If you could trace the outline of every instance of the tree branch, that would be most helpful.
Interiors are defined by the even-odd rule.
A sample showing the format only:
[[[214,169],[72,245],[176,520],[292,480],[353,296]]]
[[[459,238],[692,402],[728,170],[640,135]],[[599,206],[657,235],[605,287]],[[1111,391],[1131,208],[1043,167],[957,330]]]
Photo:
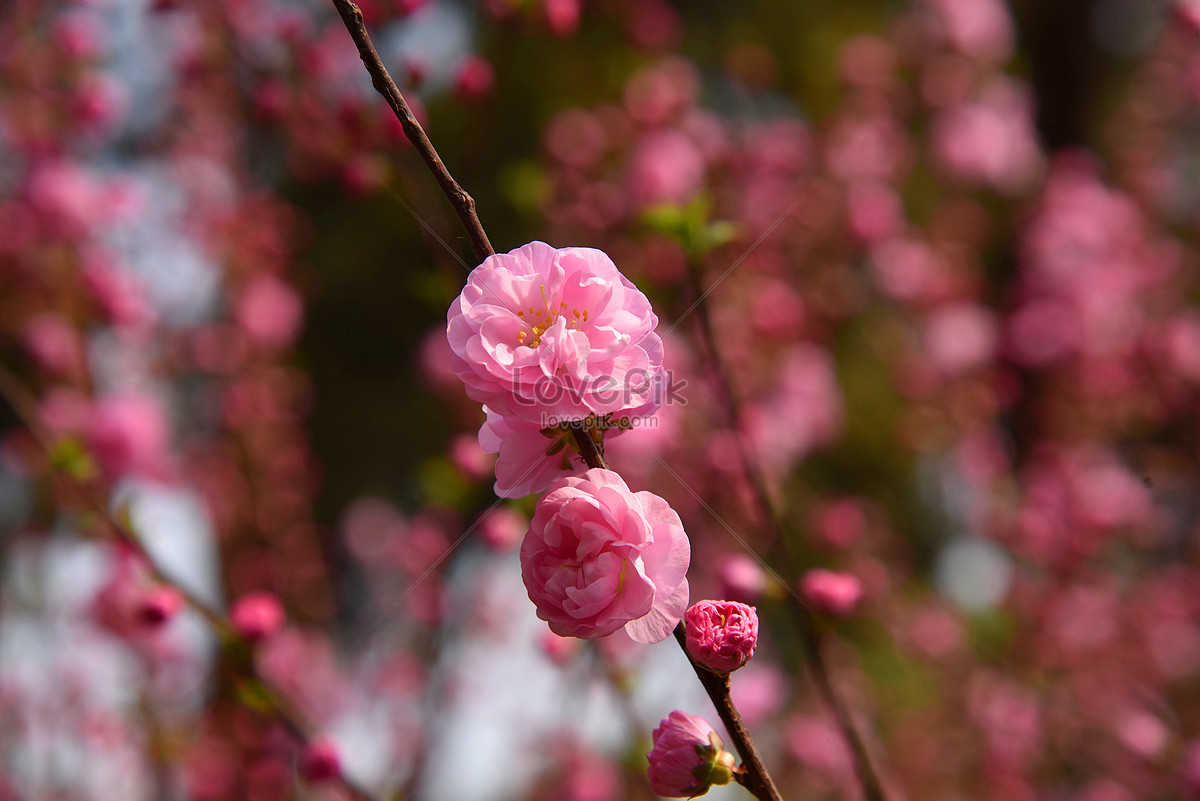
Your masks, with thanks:
[[[477,258],[481,261],[495,253],[476,213],[475,201],[452,177],[423,129],[413,114],[405,99],[384,65],[367,32],[360,7],[351,0],[332,0],[348,31],[372,80],[373,86],[386,100],[398,119],[406,135],[430,170],[460,219],[474,248]]]

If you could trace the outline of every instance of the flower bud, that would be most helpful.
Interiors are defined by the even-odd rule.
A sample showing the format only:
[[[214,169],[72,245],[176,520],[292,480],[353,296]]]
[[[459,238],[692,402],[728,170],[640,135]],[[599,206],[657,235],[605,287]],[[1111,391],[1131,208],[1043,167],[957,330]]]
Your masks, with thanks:
[[[804,599],[818,611],[825,612],[841,616],[851,614],[863,596],[863,587],[858,578],[848,573],[840,573],[823,569],[814,569],[806,572],[801,581],[801,591]]]
[[[282,626],[285,616],[284,609],[276,596],[268,592],[252,592],[241,597],[233,606],[230,613],[231,622],[239,635],[250,642],[257,642],[275,633]]]
[[[178,590],[173,587],[164,585],[147,590],[139,600],[136,607],[136,612],[138,621],[150,627],[160,626],[168,622],[182,609],[185,604],[183,597]]]
[[[735,762],[732,754],[724,750],[722,740],[706,720],[675,709],[653,732],[653,749],[647,756],[649,763],[648,773],[652,790],[662,797],[693,797],[704,794],[710,786],[728,784],[734,778]]]
[[[684,616],[687,651],[695,662],[715,673],[726,674],[739,668],[747,662],[753,654],[757,640],[759,624],[755,608],[739,602],[705,600],[692,605]]]
[[[316,783],[338,778],[342,775],[340,759],[336,749],[332,743],[325,739],[316,739],[307,744],[300,758],[299,769],[300,774],[309,782]]]

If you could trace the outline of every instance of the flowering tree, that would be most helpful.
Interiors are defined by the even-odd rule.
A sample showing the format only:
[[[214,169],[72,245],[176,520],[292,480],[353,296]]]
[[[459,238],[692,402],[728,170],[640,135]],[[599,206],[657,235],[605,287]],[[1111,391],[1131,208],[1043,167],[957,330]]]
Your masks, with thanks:
[[[1195,4],[1092,4],[1079,27],[1047,8],[1012,11],[997,0],[762,5],[758,12],[646,2],[490,0],[473,9],[440,0],[214,3],[16,0],[0,24],[0,396],[0,510],[3,583],[0,587],[0,798],[609,798],[752,794],[760,798],[1191,798],[1200,788],[1200,634],[1196,129],[1200,92],[1200,13]],[[1061,80],[1106,49],[1119,67],[1093,94]],[[1056,50],[1056,25],[1093,50]]]

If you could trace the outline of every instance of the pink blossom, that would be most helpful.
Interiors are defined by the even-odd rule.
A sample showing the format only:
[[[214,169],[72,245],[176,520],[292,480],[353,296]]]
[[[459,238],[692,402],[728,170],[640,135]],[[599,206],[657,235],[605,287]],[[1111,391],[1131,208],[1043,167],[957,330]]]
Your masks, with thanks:
[[[639,407],[652,411],[662,364],[662,342],[654,330],[658,322],[645,295],[623,276],[603,252],[587,248],[555,249],[541,242],[533,242],[511,252],[490,256],[470,274],[467,285],[448,311],[447,333],[452,352],[451,365],[466,385],[467,394],[503,417],[518,417],[542,428],[564,419],[582,419],[591,413],[606,414]]]
[[[814,569],[806,572],[801,581],[801,591],[805,600],[817,610],[838,615],[847,615],[857,606],[863,595],[863,587],[858,578],[850,574],[821,569]]]
[[[702,154],[688,136],[676,130],[664,130],[650,133],[643,137],[634,151],[629,170],[630,193],[637,202],[645,206],[660,204],[685,204],[703,188],[706,167]]]
[[[994,355],[997,338],[997,324],[992,313],[975,304],[959,303],[941,307],[928,316],[924,337],[925,352],[936,367],[947,373],[959,373],[987,363]]]
[[[145,591],[139,599],[136,610],[138,620],[148,626],[157,627],[169,622],[185,606],[185,601],[179,590],[171,586],[159,586]]]
[[[30,319],[24,326],[24,337],[26,346],[34,360],[43,368],[58,375],[68,375],[83,364],[83,347],[79,333],[61,317],[53,314],[41,314]]]
[[[1015,36],[1011,17],[1002,0],[929,0],[929,4],[941,17],[947,37],[952,45],[962,52],[987,62],[999,64],[1011,57]]]
[[[468,102],[477,101],[487,96],[493,87],[495,77],[493,68],[487,60],[479,56],[471,56],[459,68],[454,79],[454,87],[456,95],[462,100]]]
[[[167,462],[170,435],[166,411],[158,400],[148,395],[129,392],[109,396],[97,401],[88,422],[86,435],[89,447],[105,472],[114,477],[133,472],[152,476],[161,475]]]
[[[479,432],[479,444],[484,453],[499,453],[495,467],[496,471],[495,494],[501,498],[517,498],[540,492],[560,478],[580,472],[584,464],[570,442],[570,433],[560,429],[542,429],[537,425],[515,417],[503,417],[484,406],[487,417]]]
[[[507,506],[500,506],[490,510],[481,517],[476,525],[481,539],[493,549],[506,551],[512,549],[518,544],[528,527],[528,521],[523,514]]]
[[[237,633],[248,641],[255,642],[264,639],[279,630],[284,622],[285,612],[277,596],[266,591],[249,593],[239,598],[230,611],[230,619]]]
[[[568,37],[574,34],[578,29],[580,20],[582,0],[543,0],[542,8],[550,28],[555,35],[562,37]]]
[[[155,320],[155,313],[146,295],[145,288],[135,276],[115,263],[113,259],[98,251],[90,251],[84,257],[81,270],[84,285],[95,303],[117,328],[138,330],[149,326]]]
[[[283,348],[292,344],[299,332],[303,319],[303,305],[295,290],[274,276],[263,273],[252,278],[242,290],[236,306],[236,319],[253,341],[265,348]]]
[[[596,114],[577,109],[570,109],[557,114],[549,123],[544,137],[546,149],[556,159],[564,164],[574,167],[585,168],[595,163],[603,154],[607,145],[607,138],[603,125]]]
[[[551,631],[545,631],[539,640],[539,644],[543,654],[554,663],[561,666],[569,663],[583,646],[580,640],[570,637],[562,637]]]
[[[618,474],[596,467],[579,476],[560,478],[538,502],[520,552],[523,581],[539,615],[557,635],[591,638],[606,636],[624,627],[630,638],[645,644],[665,640],[684,613],[689,595],[686,574],[690,559],[690,544],[678,516],[663,499],[647,491],[632,493]]]
[[[864,535],[867,527],[867,519],[861,503],[853,497],[843,497],[822,504],[814,510],[812,521],[813,528],[825,541],[836,547],[843,548],[850,547]]]
[[[693,104],[699,91],[700,80],[696,66],[685,59],[670,56],[653,66],[635,74],[625,86],[624,101],[630,116],[642,123],[659,124],[679,115],[683,110]],[[649,7],[651,3],[641,3],[641,7]]]
[[[726,596],[745,601],[757,600],[767,587],[767,575],[757,560],[743,553],[721,555],[716,568],[717,577]]]
[[[675,710],[653,731],[653,748],[647,756],[649,763],[648,773],[652,790],[663,797],[692,797],[704,794],[712,784],[728,784],[733,778],[734,756],[723,750],[723,742],[709,723],[703,718]]]
[[[341,763],[336,747],[328,739],[320,738],[308,743],[304,749],[299,762],[299,772],[309,782],[321,782],[339,778],[342,774]]]
[[[1043,169],[1043,157],[1037,140],[1032,114],[1032,101],[1018,84],[1007,80],[997,79],[983,91],[978,100],[959,104],[939,114],[933,123],[932,140],[935,156],[949,173],[966,181],[987,184],[1006,194],[1017,194],[1029,187]]]
[[[758,618],[755,608],[739,602],[705,600],[692,605],[687,611],[684,618],[687,650],[695,662],[714,672],[727,674],[741,667],[753,656],[758,636]]]
[[[492,472],[494,460],[482,450],[476,437],[466,434],[455,436],[450,442],[447,455],[452,465],[464,476],[473,480],[482,479]]]

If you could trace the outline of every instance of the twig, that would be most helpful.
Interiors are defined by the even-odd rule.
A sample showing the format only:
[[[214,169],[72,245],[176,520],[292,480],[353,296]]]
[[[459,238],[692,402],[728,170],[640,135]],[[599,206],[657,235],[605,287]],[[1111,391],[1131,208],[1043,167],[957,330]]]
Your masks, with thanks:
[[[406,135],[430,170],[458,215],[473,245],[477,257],[480,261],[495,253],[476,213],[475,201],[452,177],[423,129],[413,114],[405,99],[384,65],[367,32],[360,7],[350,0],[332,0],[348,31],[372,80],[373,86],[386,100],[398,119]]]
[[[708,360],[721,392],[728,425],[734,434],[744,472],[751,487],[764,525],[771,531],[772,546],[779,547],[783,545],[782,526],[766,485],[765,478],[743,439],[741,409],[726,365],[718,348],[706,292],[701,283],[699,265],[693,262],[688,271],[692,291],[699,299],[693,304],[698,316],[703,343],[708,353]],[[856,773],[867,801],[888,801],[862,738],[854,724],[846,706],[832,682],[823,655],[820,633],[811,610],[801,608],[798,617],[808,656],[809,669],[816,686],[830,708],[853,757]]]
[[[745,788],[762,801],[782,801],[782,797],[772,781],[760,756],[732,700],[729,676],[719,676],[696,663],[687,651],[684,625],[680,623],[674,629],[674,636],[713,703],[742,760],[744,772],[738,775],[738,780]]]
[[[246,677],[257,683],[263,692],[259,697],[301,745],[308,745],[317,729],[262,676],[258,673],[248,655],[252,653],[251,646],[237,632],[230,620],[166,573],[155,560],[131,527],[118,518],[100,496],[85,481],[53,464],[54,440],[41,426],[35,398],[19,379],[4,367],[0,367],[0,394],[10,406],[22,424],[50,459],[52,469],[68,480],[89,511],[95,515],[112,536],[134,551],[156,581],[177,591],[184,600],[213,630],[227,651],[238,657],[233,660]],[[356,801],[375,801],[373,796],[344,775],[340,781]]]

